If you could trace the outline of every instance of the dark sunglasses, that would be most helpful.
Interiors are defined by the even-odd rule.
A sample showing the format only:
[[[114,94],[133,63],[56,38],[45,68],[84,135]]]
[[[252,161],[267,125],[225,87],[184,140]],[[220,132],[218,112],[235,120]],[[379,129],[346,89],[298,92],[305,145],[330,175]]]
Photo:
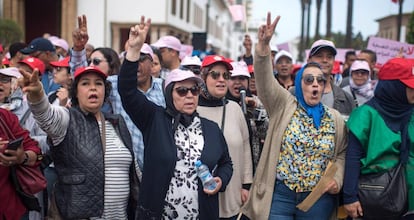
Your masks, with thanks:
[[[184,70],[188,70],[193,72],[194,74],[199,75],[200,75],[201,72],[200,67],[196,66],[181,66],[180,69]]]
[[[318,84],[322,86],[324,86],[326,82],[326,78],[325,77],[321,75],[317,76],[309,75],[305,75],[304,77],[303,75],[303,80],[306,85],[312,85],[316,77],[316,79]]]
[[[189,88],[185,87],[178,87],[175,89],[177,93],[180,97],[183,97],[187,95],[189,91],[190,91],[193,96],[198,96],[200,92],[200,88],[197,86],[193,86]]]
[[[108,61],[98,58],[93,58],[93,59],[88,61],[88,65],[90,65],[92,63],[96,66],[100,64],[102,62],[106,62]]]
[[[220,79],[219,78],[221,75],[225,80],[229,80],[231,78],[231,74],[230,72],[226,72],[222,73],[214,71],[210,71],[209,73],[214,80]]]

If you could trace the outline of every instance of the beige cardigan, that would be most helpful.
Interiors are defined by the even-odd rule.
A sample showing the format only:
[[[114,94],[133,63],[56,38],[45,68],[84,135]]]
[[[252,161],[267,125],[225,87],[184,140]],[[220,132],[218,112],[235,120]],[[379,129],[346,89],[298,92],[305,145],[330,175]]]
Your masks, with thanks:
[[[298,103],[295,97],[288,91],[281,87],[273,75],[270,57],[270,48],[269,53],[264,56],[260,56],[258,52],[255,52],[254,61],[254,65],[257,89],[259,98],[263,103],[266,109],[270,119],[266,138],[264,146],[250,192],[249,199],[242,209],[242,213],[254,220],[267,220],[269,216],[276,177],[276,172],[283,133],[288,125],[297,107]],[[335,109],[329,109],[334,118],[336,131],[335,136],[335,163],[338,169],[334,177],[340,188],[342,188],[344,172],[344,168],[347,139],[347,130],[342,116]]]

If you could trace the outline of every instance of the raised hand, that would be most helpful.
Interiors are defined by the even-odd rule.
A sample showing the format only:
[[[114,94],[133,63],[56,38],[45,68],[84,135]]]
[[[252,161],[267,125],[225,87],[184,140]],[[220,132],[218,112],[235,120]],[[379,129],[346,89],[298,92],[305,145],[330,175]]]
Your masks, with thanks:
[[[258,34],[258,43],[257,48],[259,52],[262,52],[265,53],[267,47],[270,52],[269,45],[270,41],[275,31],[276,26],[280,19],[280,16],[277,16],[273,22],[271,22],[271,14],[269,11],[267,15],[267,20],[266,24],[259,27]]]
[[[84,49],[89,39],[89,38],[87,30],[87,22],[86,15],[81,15],[83,16],[78,16],[78,28],[77,28],[72,32],[73,42],[74,43],[73,48],[76,51],[80,51]]]
[[[21,87],[23,92],[27,93],[27,97],[30,102],[36,102],[40,101],[44,94],[42,85],[39,79],[39,71],[36,67],[36,69],[34,69],[32,73],[26,71],[22,69],[18,69],[22,75],[23,76],[18,79],[18,83],[20,87]]]
[[[139,59],[140,52],[141,48],[144,43],[151,24],[151,19],[149,19],[145,20],[145,16],[141,16],[141,20],[140,23],[130,28],[128,43],[128,48],[127,52],[126,57],[129,61],[135,61]]]

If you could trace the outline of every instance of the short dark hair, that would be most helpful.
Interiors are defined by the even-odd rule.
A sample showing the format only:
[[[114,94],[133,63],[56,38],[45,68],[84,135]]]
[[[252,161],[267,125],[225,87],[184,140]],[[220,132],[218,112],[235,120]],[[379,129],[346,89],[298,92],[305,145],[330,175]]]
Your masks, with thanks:
[[[348,59],[348,57],[354,55],[352,56],[356,56],[356,52],[353,50],[349,50],[351,51],[347,51],[345,55],[345,59]]]
[[[368,49],[364,49],[360,51],[360,53],[364,53],[369,54],[371,58],[371,62],[372,62],[376,63],[377,61],[377,56],[375,51]]]

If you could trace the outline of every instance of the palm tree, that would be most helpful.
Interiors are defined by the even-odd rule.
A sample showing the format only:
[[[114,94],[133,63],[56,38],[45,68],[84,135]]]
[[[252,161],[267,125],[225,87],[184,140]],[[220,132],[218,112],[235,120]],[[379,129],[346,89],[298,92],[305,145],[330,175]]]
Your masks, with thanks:
[[[352,29],[353,11],[353,0],[348,0],[347,14],[346,29],[345,47],[351,48],[352,46]]]
[[[307,0],[307,26],[306,41],[306,46],[307,48],[310,44],[310,14],[311,4],[312,0]]]
[[[331,26],[332,28],[332,1],[330,0],[325,1],[327,2],[327,15],[326,32],[326,37],[327,39],[331,39],[332,37]]]
[[[317,15],[316,19],[316,23],[315,36],[314,38],[315,40],[320,39],[319,29],[320,27],[320,12],[321,8],[322,0],[316,0]]]
[[[304,37],[305,19],[305,10],[306,0],[300,0],[301,2],[301,32],[300,41],[299,54],[298,59],[299,61],[303,61],[304,42]]]
[[[397,20],[397,39],[395,40],[400,41],[401,32],[402,18],[402,14],[403,0],[399,0],[399,12]]]

